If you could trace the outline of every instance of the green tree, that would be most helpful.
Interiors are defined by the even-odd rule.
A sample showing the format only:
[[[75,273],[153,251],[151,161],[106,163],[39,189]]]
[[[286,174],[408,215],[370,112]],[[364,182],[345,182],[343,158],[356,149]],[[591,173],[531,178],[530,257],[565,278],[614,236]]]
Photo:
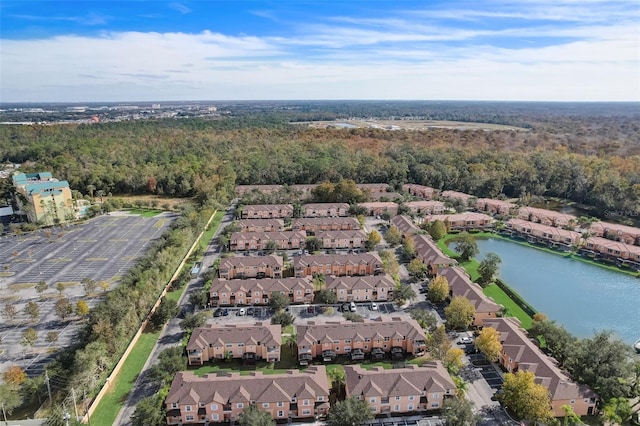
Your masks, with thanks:
[[[65,289],[65,287],[64,283],[60,282],[57,282],[55,285],[56,290],[59,292],[59,295],[62,295]]]
[[[283,327],[289,326],[289,325],[293,324],[294,320],[294,317],[289,313],[282,310],[276,313],[275,313],[271,319],[271,324],[279,324]]]
[[[24,312],[25,314],[29,315],[32,321],[36,321],[39,317],[40,311],[39,307],[37,303],[32,301],[30,301],[25,305]]]
[[[187,360],[185,356],[183,347],[179,346],[177,347],[173,347],[163,350],[158,357],[158,362],[149,369],[149,377],[160,386],[163,382],[166,384],[170,383],[176,373],[187,368]]]
[[[11,322],[16,318],[17,314],[17,310],[15,306],[11,304],[6,304],[3,310],[3,314],[6,319]]]
[[[323,246],[322,240],[314,236],[311,236],[306,238],[305,245],[305,249],[306,249],[311,253],[316,252],[321,250]]]
[[[479,416],[474,414],[472,402],[463,397],[445,398],[442,411],[442,415],[446,422],[446,426],[475,426],[479,420]]]
[[[393,277],[399,277],[399,270],[400,270],[398,261],[396,255],[390,250],[383,250],[378,253],[383,263],[384,271]]]
[[[333,304],[337,303],[337,294],[332,291],[328,289],[322,289],[315,294],[315,303],[322,304]]]
[[[59,333],[54,331],[49,331],[46,336],[46,340],[47,342],[52,344],[58,341],[59,335]]]
[[[459,348],[450,348],[445,354],[443,361],[443,364],[450,374],[455,374],[462,369],[464,365],[463,361],[464,355],[464,351]]]
[[[398,228],[397,227],[392,225],[389,228],[385,234],[384,237],[387,243],[392,247],[394,247],[400,244],[402,240],[402,236]]]
[[[435,359],[442,360],[444,359],[447,353],[451,348],[451,343],[447,335],[444,325],[440,325],[427,337],[427,341],[428,349],[430,353]]]
[[[155,327],[159,327],[163,325],[172,318],[176,316],[179,310],[178,306],[176,301],[172,299],[168,299],[167,297],[163,297],[158,307],[152,317],[151,322]]]
[[[482,285],[486,285],[492,282],[494,278],[498,271],[499,265],[501,262],[501,260],[497,254],[493,253],[488,253],[484,259],[479,263],[478,271],[480,275],[478,283]]]
[[[36,292],[37,290],[38,295],[40,295],[49,288],[45,281],[39,281],[35,286]]]
[[[393,299],[400,305],[404,305],[408,301],[412,300],[416,297],[416,293],[410,285],[402,283],[395,286],[393,295]]]
[[[468,328],[471,324],[475,315],[475,308],[468,299],[462,296],[454,296],[448,306],[444,310],[447,321],[447,328],[458,330]]]
[[[566,404],[561,406],[561,407],[565,413],[562,424],[564,426],[575,425],[582,425],[583,423],[580,417],[574,412],[573,408],[570,404]]]
[[[371,251],[375,249],[376,246],[380,243],[382,239],[380,235],[376,229],[372,230],[368,233],[368,237],[365,243],[365,247],[367,251]]]
[[[37,331],[33,328],[28,328],[23,334],[22,336],[21,345],[24,346],[32,347],[38,339],[38,335]]]
[[[283,293],[279,292],[273,292],[270,296],[269,301],[269,305],[274,309],[278,311],[285,309],[289,305],[290,301],[288,296]]]
[[[418,258],[413,258],[407,265],[407,270],[410,276],[417,280],[422,280],[427,276],[428,270],[427,266]]]
[[[551,408],[551,402],[549,392],[543,385],[535,383],[535,376],[533,372],[520,370],[515,373],[506,373],[504,376],[503,390],[500,399],[504,406],[519,419],[525,419],[533,421],[544,422],[549,421],[553,418]]]
[[[603,410],[603,414],[605,419],[609,422],[615,424],[622,424],[630,420],[632,416],[633,412],[632,408],[627,398],[621,397],[617,398],[612,398],[604,405]]]
[[[201,313],[189,314],[179,323],[179,327],[183,330],[189,332],[193,331],[196,327],[202,327],[206,322],[206,317],[204,313],[200,312]]]
[[[447,232],[447,230],[443,222],[439,220],[436,220],[431,223],[428,231],[434,241],[438,241],[439,240],[445,236]]]
[[[54,311],[59,318],[64,321],[67,317],[73,313],[73,308],[71,304],[67,298],[62,298],[57,300],[54,306]]]
[[[95,290],[97,285],[96,281],[88,277],[84,277],[81,281],[81,285],[82,284],[86,294],[88,295],[92,294]]]
[[[493,362],[497,361],[502,350],[502,346],[500,342],[500,335],[498,331],[491,327],[483,327],[475,341],[475,346],[480,352],[484,354],[487,359]]]
[[[552,321],[546,320],[540,321],[534,321],[531,328],[528,332],[530,335],[544,339],[547,348],[555,359],[563,366],[569,359],[573,357],[577,349],[578,340],[568,332],[561,326]]]
[[[425,330],[430,331],[434,330],[437,325],[437,319],[433,313],[433,312],[417,307],[416,307],[409,310],[411,318],[415,319],[421,327]]]
[[[250,405],[244,409],[242,413],[239,415],[238,422],[241,426],[275,426],[276,423],[268,412],[260,410],[254,405]]]
[[[76,304],[75,312],[79,317],[83,317],[87,315],[88,314],[90,309],[88,304],[86,301],[82,300],[78,300]]]
[[[198,291],[193,292],[189,297],[189,303],[192,305],[197,307],[201,309],[205,307],[209,301],[209,291],[206,287]]]
[[[354,396],[351,396],[342,401],[339,401],[331,408],[327,417],[327,422],[329,426],[352,426],[359,425],[373,417],[371,409],[369,405],[365,400],[361,400]]]
[[[327,375],[332,385],[332,387],[335,391],[337,398],[340,398],[345,386],[346,382],[346,374],[343,368],[339,367],[340,368],[334,368],[327,371]]]
[[[278,249],[278,245],[277,241],[273,240],[270,240],[265,243],[264,248],[269,254],[271,254],[275,253]]]
[[[450,289],[448,281],[446,277],[442,276],[436,276],[430,281],[427,294],[430,301],[436,303],[440,303],[445,301],[449,296]]]
[[[16,365],[10,367],[4,372],[2,376],[5,383],[17,386],[21,385],[27,378],[26,374],[23,369]]]
[[[455,240],[455,251],[460,254],[460,257],[463,262],[465,262],[472,258],[476,256],[479,252],[475,239],[467,232],[462,232]]]
[[[160,426],[166,424],[165,410],[163,404],[162,397],[161,399],[158,394],[141,399],[136,405],[135,410],[131,418],[131,422],[132,426]]]
[[[403,254],[404,258],[409,260],[414,258],[416,255],[416,250],[415,243],[414,239],[410,236],[407,236],[404,241],[403,244]]]
[[[11,415],[16,408],[22,404],[22,397],[18,387],[13,385],[9,383],[2,383],[0,386],[0,407],[2,410],[4,419],[7,420],[7,415]]]

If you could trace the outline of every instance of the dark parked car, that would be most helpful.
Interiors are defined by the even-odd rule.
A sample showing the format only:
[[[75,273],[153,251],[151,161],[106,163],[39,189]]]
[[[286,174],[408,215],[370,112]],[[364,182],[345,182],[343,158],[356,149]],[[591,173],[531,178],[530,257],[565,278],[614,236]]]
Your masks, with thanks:
[[[349,312],[350,308],[350,304],[348,303],[343,303],[340,309],[343,312]]]
[[[219,317],[223,315],[223,309],[221,308],[217,308],[219,309],[216,309],[214,313],[214,317]]]
[[[254,314],[254,309],[253,307],[249,307],[248,309],[247,307],[246,314],[248,316],[253,316]]]
[[[228,309],[224,309],[223,312],[223,316],[228,316],[229,314],[229,313]]]

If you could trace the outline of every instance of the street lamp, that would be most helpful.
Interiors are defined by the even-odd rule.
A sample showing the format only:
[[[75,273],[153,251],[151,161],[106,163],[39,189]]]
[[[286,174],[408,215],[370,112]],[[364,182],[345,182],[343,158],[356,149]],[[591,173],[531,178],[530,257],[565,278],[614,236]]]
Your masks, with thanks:
[[[63,416],[63,418],[65,421],[65,425],[68,426],[69,426],[69,420],[71,416],[70,415],[68,412],[65,412]]]

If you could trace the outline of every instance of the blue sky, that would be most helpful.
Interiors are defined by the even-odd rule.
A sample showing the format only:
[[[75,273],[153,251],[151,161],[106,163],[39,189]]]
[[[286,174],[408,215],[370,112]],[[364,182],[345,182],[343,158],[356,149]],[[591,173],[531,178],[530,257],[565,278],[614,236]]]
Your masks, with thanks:
[[[3,0],[0,4],[0,102],[36,101],[102,101],[307,99],[531,100],[536,101],[640,101],[640,7],[636,1],[563,0],[421,1],[361,0],[289,1],[233,0],[165,1],[143,0],[115,1],[59,1]]]

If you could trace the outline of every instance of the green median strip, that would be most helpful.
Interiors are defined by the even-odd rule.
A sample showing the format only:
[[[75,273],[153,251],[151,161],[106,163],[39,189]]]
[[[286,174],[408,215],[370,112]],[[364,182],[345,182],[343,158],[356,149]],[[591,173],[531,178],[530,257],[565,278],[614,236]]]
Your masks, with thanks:
[[[111,388],[102,399],[90,419],[91,425],[98,426],[110,426],[115,424],[115,419],[123,405],[145,363],[152,351],[159,337],[160,331],[150,333],[143,333],[140,338],[127,357],[120,371],[111,385]]]

